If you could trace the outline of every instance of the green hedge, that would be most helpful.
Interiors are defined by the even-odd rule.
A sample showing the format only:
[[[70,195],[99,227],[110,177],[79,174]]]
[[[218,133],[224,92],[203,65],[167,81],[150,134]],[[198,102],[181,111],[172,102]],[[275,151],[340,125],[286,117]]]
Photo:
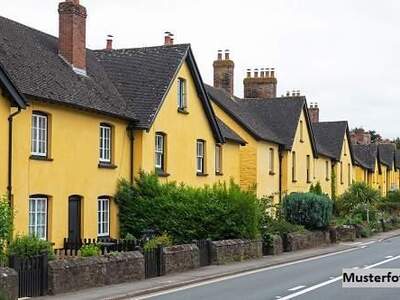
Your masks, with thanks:
[[[283,214],[286,220],[291,223],[305,226],[308,229],[317,229],[324,228],[328,226],[332,217],[333,202],[328,197],[311,193],[292,193],[284,198],[282,206]]]
[[[192,240],[209,238],[215,240],[234,238],[256,238],[259,234],[259,228],[261,213],[259,202],[254,193],[250,191],[242,191],[233,181],[229,186],[222,184],[217,184],[211,187],[195,188],[184,185],[179,185],[175,183],[161,184],[156,176],[142,173],[135,181],[134,186],[126,181],[121,181],[115,198],[120,210],[120,228],[122,237],[129,233],[139,238],[144,230],[151,229],[157,229],[170,235],[176,243],[192,242]]]

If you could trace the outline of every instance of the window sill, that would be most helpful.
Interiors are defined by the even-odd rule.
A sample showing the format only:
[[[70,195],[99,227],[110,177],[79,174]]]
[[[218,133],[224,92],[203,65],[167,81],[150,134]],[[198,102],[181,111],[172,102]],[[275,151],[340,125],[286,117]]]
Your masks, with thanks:
[[[276,173],[272,171],[269,171],[269,175],[275,175]]]
[[[188,115],[189,113],[187,110],[187,108],[179,108],[178,107],[177,112],[183,114]]]
[[[304,143],[304,140],[302,139],[301,138],[300,143]]]
[[[169,177],[170,175],[170,174],[161,170],[156,170],[156,175],[159,177]]]
[[[32,155],[30,156],[30,160],[46,161],[54,161],[52,160],[54,159],[50,158],[44,156]]]
[[[218,176],[223,176],[223,173],[221,172],[216,172],[215,175]]]
[[[98,165],[98,168],[107,169],[116,169],[117,167],[116,165],[109,163],[100,162]]]
[[[294,183],[297,183],[297,180],[296,179],[292,179],[293,184]]]
[[[205,173],[204,173],[197,172],[196,175],[200,177],[205,177],[209,175]]]

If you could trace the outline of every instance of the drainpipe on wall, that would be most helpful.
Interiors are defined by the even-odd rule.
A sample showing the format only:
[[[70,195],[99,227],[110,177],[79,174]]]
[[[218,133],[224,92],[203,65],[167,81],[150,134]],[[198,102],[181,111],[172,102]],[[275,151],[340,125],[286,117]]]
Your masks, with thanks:
[[[130,141],[130,183],[133,184],[134,182],[134,127],[131,125],[129,125],[127,129],[128,130],[128,134]]]
[[[282,166],[283,154],[283,150],[281,146],[279,146],[279,203],[281,203],[282,199]]]
[[[13,143],[13,118],[21,112],[21,108],[18,108],[18,111],[15,112],[10,115],[9,115],[8,119],[9,125],[9,135],[8,156],[8,184],[7,188],[8,194],[8,201],[11,208],[12,204],[12,163]]]

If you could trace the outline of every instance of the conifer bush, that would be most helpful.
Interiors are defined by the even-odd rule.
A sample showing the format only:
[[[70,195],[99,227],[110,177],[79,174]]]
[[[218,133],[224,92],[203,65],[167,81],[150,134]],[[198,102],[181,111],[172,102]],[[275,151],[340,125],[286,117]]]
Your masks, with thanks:
[[[291,223],[301,225],[308,229],[321,229],[327,227],[330,223],[332,216],[333,202],[328,197],[311,193],[292,193],[284,198],[282,205],[282,210],[285,220]]]
[[[224,184],[216,184],[210,187],[198,188],[190,187],[186,185],[173,183],[161,184],[155,175],[142,173],[135,181],[134,186],[124,180],[119,183],[115,199],[119,207],[120,227],[121,235],[131,234],[137,237],[142,236],[144,230],[153,229],[166,233],[172,237],[174,243],[189,243],[193,240],[208,239],[219,240],[233,238],[255,238],[259,236],[259,228],[262,212],[258,200],[253,191],[244,191],[232,182],[228,185]]]

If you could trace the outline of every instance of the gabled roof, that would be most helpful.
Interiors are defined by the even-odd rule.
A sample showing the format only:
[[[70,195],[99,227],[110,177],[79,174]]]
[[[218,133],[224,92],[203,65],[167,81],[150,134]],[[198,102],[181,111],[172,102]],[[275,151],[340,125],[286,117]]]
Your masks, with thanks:
[[[223,90],[206,85],[207,92],[212,100],[223,110],[237,122],[256,139],[271,142],[282,145],[284,149],[289,150],[292,148],[301,113],[304,110],[307,120],[307,124],[310,131],[310,135],[314,151],[316,150],[314,138],[310,121],[308,117],[306,100],[304,96],[296,97],[284,97],[264,99],[243,99],[230,95]]]
[[[0,26],[1,30],[0,41],[0,62],[8,72],[12,81],[27,98],[47,101],[51,103],[58,103],[86,110],[97,112],[130,120],[135,120],[135,115],[113,84],[91,50],[87,50],[87,76],[79,76],[72,69],[58,54],[58,39],[54,37],[0,16]]]
[[[106,71],[109,77],[120,93],[133,108],[139,120],[138,127],[147,129],[151,127],[170,89],[171,85],[174,81],[183,63],[187,62],[196,86],[197,92],[201,100],[204,109],[217,140],[222,141],[222,136],[205,89],[190,46],[189,44],[176,45],[116,50],[109,51],[105,50],[95,51],[96,57]]]
[[[222,134],[225,140],[231,141],[239,144],[243,146],[246,145],[246,141],[244,140],[235,132],[229,127],[221,120],[218,118],[217,117],[217,121]]]
[[[27,102],[24,96],[18,89],[12,81],[6,70],[4,68],[0,62],[0,88],[2,88],[4,92],[8,95],[11,102],[12,106],[16,106],[20,108],[26,108]]]
[[[390,169],[392,168],[394,163],[395,153],[396,148],[394,144],[379,144],[378,147],[378,156],[380,163],[385,165]]]
[[[365,169],[367,169],[372,172],[374,172],[378,153],[378,148],[376,144],[372,144],[364,145],[353,144],[352,146],[355,162],[356,164]]]
[[[337,121],[335,122],[320,122],[312,124],[316,142],[317,148],[318,153],[329,157],[339,161],[340,159],[344,141],[344,138],[347,134],[347,140],[350,141],[349,137],[348,126],[347,121]],[[351,153],[351,146],[349,146],[350,150]]]

